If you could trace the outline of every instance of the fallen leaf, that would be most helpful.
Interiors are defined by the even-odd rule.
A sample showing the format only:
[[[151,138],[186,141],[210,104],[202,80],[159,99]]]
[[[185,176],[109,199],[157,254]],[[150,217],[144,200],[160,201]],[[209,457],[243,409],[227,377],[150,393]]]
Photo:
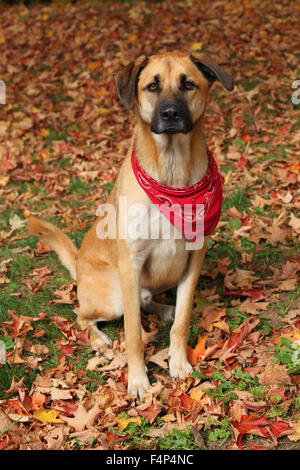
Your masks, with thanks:
[[[118,425],[119,428],[122,432],[130,423],[134,423],[138,425],[139,426],[141,426],[142,422],[140,417],[134,418],[125,418],[117,417],[115,420]]]
[[[56,410],[52,410],[48,411],[42,407],[41,407],[33,413],[33,417],[38,420],[44,423],[63,423],[63,421],[61,419],[57,418],[58,413]]]
[[[289,423],[291,427],[294,431],[293,433],[288,435],[288,439],[295,442],[300,440],[300,421],[296,422],[291,422]]]
[[[282,385],[291,383],[291,379],[286,370],[286,366],[282,365],[275,364],[270,361],[268,361],[266,365],[265,369],[262,373],[258,375],[259,382],[263,385],[269,386],[270,385]]]
[[[192,366],[197,364],[199,359],[205,354],[205,344],[207,339],[207,335],[203,335],[198,337],[198,341],[197,344],[193,350],[189,345],[187,349],[188,360]]]

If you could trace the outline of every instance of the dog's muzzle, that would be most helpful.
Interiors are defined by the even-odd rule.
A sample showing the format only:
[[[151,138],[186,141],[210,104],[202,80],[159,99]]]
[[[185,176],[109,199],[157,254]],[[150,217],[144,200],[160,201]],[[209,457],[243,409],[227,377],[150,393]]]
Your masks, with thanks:
[[[153,117],[151,121],[151,131],[157,134],[165,133],[168,134],[184,133],[185,134],[189,132],[193,129],[193,122],[191,114],[187,105],[183,100],[163,100],[156,108]]]

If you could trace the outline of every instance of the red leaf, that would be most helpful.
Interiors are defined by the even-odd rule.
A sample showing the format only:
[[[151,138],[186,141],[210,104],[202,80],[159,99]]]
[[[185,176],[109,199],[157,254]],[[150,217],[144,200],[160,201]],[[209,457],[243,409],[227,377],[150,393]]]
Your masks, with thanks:
[[[199,359],[204,355],[205,351],[205,343],[207,338],[207,334],[203,336],[199,336],[198,341],[198,342],[195,348],[193,349],[189,346],[188,345],[187,352],[188,360],[191,365],[196,365]]]
[[[160,413],[160,409],[156,408],[154,404],[152,403],[147,409],[143,410],[137,410],[139,415],[140,415],[150,420],[150,421],[155,419],[159,414]]]
[[[90,343],[89,337],[88,334],[88,329],[83,330],[75,329],[74,330],[76,337],[76,339],[84,344],[89,345]]]
[[[46,332],[42,329],[36,331],[32,334],[36,337],[42,337],[45,333]]]
[[[187,395],[185,394],[183,394],[179,396],[179,398],[181,402],[181,406],[185,409],[190,410],[195,406],[196,402]]]
[[[267,419],[263,416],[260,417],[256,415],[252,414],[253,415],[243,415],[239,424],[237,421],[232,422],[232,426],[238,431],[237,445],[241,448],[241,443],[243,435],[250,433],[251,435],[251,431],[258,431],[258,434],[270,439],[270,436],[266,429],[262,427],[268,424]]]
[[[125,440],[129,437],[129,434],[128,434],[124,436],[117,436],[113,433],[113,429],[111,428],[109,432],[107,434],[107,438],[109,442],[121,442]]]
[[[292,429],[288,423],[284,421],[280,420],[278,420],[278,418],[272,422],[270,426],[270,429],[273,434],[278,438],[286,434],[286,431],[288,431],[291,429]]]
[[[239,160],[237,164],[237,165],[239,168],[243,168],[247,167],[248,163],[247,158],[244,156],[242,156]]]
[[[57,403],[59,406],[59,407],[63,409],[66,416],[73,416],[76,412],[78,408],[79,407],[74,404],[66,401],[60,400],[58,400]]]
[[[233,352],[241,345],[243,341],[252,330],[256,327],[260,320],[252,318],[250,318],[244,322],[236,331],[234,331],[231,337],[228,341],[227,345],[227,349],[229,349]]]
[[[284,388],[280,388],[282,389],[274,389],[270,392],[269,396],[272,403],[276,403],[277,401],[276,397],[279,396],[284,402],[287,398],[285,396],[285,392]]]

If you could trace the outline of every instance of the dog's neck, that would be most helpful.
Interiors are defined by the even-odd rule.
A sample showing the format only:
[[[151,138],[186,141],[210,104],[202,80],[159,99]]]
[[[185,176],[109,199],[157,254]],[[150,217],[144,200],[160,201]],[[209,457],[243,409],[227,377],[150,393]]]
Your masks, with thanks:
[[[156,134],[152,133],[149,126],[139,118],[138,124],[135,130],[134,141],[136,157],[140,164],[147,174],[160,183],[172,187],[183,187],[191,185],[199,181],[206,174],[208,165],[208,160],[205,141],[202,127],[203,127],[201,118],[195,123],[192,131],[187,134],[175,134],[171,135],[163,134]]]

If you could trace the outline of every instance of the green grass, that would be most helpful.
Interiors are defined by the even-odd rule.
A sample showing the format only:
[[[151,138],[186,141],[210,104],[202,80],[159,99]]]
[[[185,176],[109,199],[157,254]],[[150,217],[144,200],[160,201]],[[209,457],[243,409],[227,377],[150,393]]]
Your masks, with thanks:
[[[88,186],[82,181],[77,177],[76,178],[72,178],[70,184],[69,188],[69,192],[72,194],[85,194],[88,190]]]
[[[244,188],[245,189],[238,188],[235,192],[231,194],[224,199],[222,208],[223,212],[224,212],[231,208],[232,207],[236,207],[236,210],[237,208],[239,212],[245,211],[249,214],[249,208],[251,204],[250,200],[248,195],[249,193],[248,189]]]
[[[275,362],[279,364],[285,364],[287,368],[289,374],[300,374],[300,347],[288,338],[282,337],[280,341],[276,346],[275,352],[276,358]]]
[[[212,379],[218,382],[218,385],[213,389],[209,389],[205,392],[212,397],[218,402],[224,403],[225,407],[233,400],[233,401],[237,399],[237,396],[234,390],[247,391],[251,393],[255,389],[255,394],[254,398],[257,398],[258,394],[257,393],[260,389],[260,398],[263,390],[257,378],[251,377],[249,373],[242,371],[241,367],[238,368],[231,371],[231,375],[232,379],[229,379],[222,374],[219,370],[221,363],[219,361],[219,366],[217,371],[212,375]]]
[[[131,421],[123,431],[113,427],[112,431],[115,436],[129,436],[122,442],[127,445],[132,449],[138,449],[145,450],[151,446],[151,441],[147,440],[147,443],[145,440],[149,433],[150,429],[154,427],[150,425],[150,421],[147,418],[141,417],[141,423],[139,424]],[[119,416],[121,418],[128,419],[129,417],[126,412],[121,412]]]
[[[275,303],[270,303],[268,307],[268,309],[276,311],[274,312],[281,317],[285,317],[291,308],[292,304],[300,295],[300,285],[296,290],[284,295],[284,297],[280,300],[274,304]]]
[[[52,142],[54,141],[58,141],[62,140],[66,142],[67,142],[68,136],[68,135],[64,129],[62,132],[57,131],[53,129],[49,129],[49,134],[46,140],[44,147],[51,150],[52,148]]]
[[[214,429],[208,433],[208,440],[214,442],[216,442],[220,440],[220,446],[229,438],[231,437],[231,426],[229,421],[225,418],[224,420],[218,421],[215,419],[212,424],[212,425]]]
[[[212,265],[223,257],[228,257],[231,262],[229,268],[232,269],[237,267],[239,263],[242,255],[238,252],[233,244],[229,239],[227,240],[224,239],[224,241],[219,241],[217,242],[212,240],[208,240],[207,249],[204,265],[206,267],[211,267]]]
[[[245,321],[248,319],[248,315],[240,311],[235,307],[230,307],[226,309],[226,316],[225,320],[226,322],[229,326],[230,331],[234,331],[237,328]]]
[[[198,449],[194,441],[194,437],[189,427],[188,426],[185,430],[181,431],[177,429],[173,429],[172,431],[166,433],[163,439],[159,438],[158,443],[158,450],[193,450]]]

